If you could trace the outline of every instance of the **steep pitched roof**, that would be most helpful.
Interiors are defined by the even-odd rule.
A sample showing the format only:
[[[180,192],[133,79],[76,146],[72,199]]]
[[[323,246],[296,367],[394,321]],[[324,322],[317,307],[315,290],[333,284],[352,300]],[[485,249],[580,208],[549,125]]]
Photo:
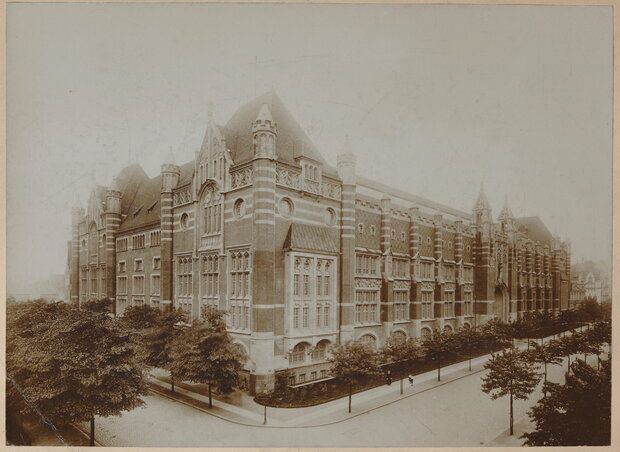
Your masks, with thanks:
[[[542,221],[538,216],[533,216],[529,217],[523,217],[515,219],[515,223],[517,227],[517,230],[525,232],[529,238],[542,244],[550,244],[553,237],[551,233]]]
[[[235,164],[250,160],[253,156],[251,127],[262,109],[263,103],[268,105],[272,116],[277,126],[276,149],[278,160],[287,163],[295,163],[295,157],[304,156],[323,164],[323,173],[332,176],[337,176],[336,170],[328,164],[302,128],[287,109],[275,92],[268,92],[254,99],[237,110],[224,127],[224,132],[226,139],[226,145],[231,152],[231,156]]]
[[[302,224],[298,223],[292,223],[289,230],[283,245],[283,249],[294,249],[318,251],[337,253],[339,252],[339,238],[338,231],[327,227]]]

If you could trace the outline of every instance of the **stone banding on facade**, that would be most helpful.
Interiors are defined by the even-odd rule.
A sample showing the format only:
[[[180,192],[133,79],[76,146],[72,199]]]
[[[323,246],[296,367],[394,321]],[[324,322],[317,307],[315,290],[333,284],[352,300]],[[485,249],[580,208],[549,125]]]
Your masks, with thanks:
[[[419,339],[428,330],[477,325],[495,316],[506,321],[533,310],[559,310],[568,308],[570,273],[570,245],[551,235],[538,217],[514,218],[506,205],[495,222],[482,189],[471,215],[355,175],[356,160],[347,139],[336,168],[330,167],[275,94],[269,93],[240,108],[223,128],[209,120],[203,143],[194,160],[179,167],[170,154],[157,177],[150,179],[136,163],[122,170],[110,188],[94,187],[87,208],[73,207],[69,264],[72,301],[106,297],[113,299],[118,316],[129,306],[143,304],[186,311],[188,320],[198,318],[204,305],[224,310],[230,334],[248,353],[245,382],[252,393],[270,390],[274,385],[276,372],[290,370],[293,384],[319,379],[328,373],[327,348],[334,343],[358,339],[378,348],[395,332]]]

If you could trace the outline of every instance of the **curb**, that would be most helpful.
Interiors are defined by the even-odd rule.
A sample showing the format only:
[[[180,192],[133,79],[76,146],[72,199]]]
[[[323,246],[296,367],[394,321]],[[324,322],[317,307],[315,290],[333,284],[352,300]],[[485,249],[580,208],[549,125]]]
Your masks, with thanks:
[[[353,414],[342,419],[324,423],[308,425],[277,425],[251,424],[233,420],[211,412],[191,403],[176,398],[156,390],[151,387],[150,391],[167,398],[183,404],[202,412],[234,424],[243,426],[260,428],[283,429],[315,428],[333,425],[341,423],[384,407],[443,386],[458,380],[472,376],[484,371],[484,369],[480,369],[458,377],[438,384],[431,387],[400,397],[396,399],[373,407],[358,413]]]

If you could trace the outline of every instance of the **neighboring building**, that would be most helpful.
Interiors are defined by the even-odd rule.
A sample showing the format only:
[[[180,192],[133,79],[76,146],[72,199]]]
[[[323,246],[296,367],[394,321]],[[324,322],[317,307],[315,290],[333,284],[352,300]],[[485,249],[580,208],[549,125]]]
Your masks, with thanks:
[[[586,298],[586,293],[585,284],[578,276],[573,274],[572,276],[570,297],[569,300],[569,304],[571,308],[575,308],[579,306]]]
[[[583,290],[583,296],[582,300],[586,298],[595,298],[599,303],[606,302],[611,300],[611,270],[608,263],[601,261],[596,262],[590,261],[583,262],[574,264],[572,269],[573,275],[573,284],[579,289],[575,293],[575,301],[577,302],[582,290]]]
[[[190,319],[199,317],[202,306],[214,306],[225,311],[230,335],[248,352],[248,384],[252,393],[273,389],[275,371],[290,369],[291,385],[327,377],[326,350],[334,343],[358,340],[378,348],[389,337],[420,337],[436,329],[452,330],[462,326],[471,327],[495,316],[507,321],[532,310],[568,308],[570,272],[570,246],[552,235],[537,217],[515,218],[506,204],[495,223],[482,189],[472,215],[355,175],[356,160],[347,142],[334,169],[327,163],[275,94],[269,93],[240,108],[223,128],[209,119],[204,140],[193,160],[179,167],[170,154],[157,177],[149,178],[136,163],[122,170],[110,188],[97,186],[92,191],[87,209],[73,208],[73,236],[70,259],[72,300],[81,301],[101,297],[113,298],[119,315],[129,306],[143,304],[186,311]]]

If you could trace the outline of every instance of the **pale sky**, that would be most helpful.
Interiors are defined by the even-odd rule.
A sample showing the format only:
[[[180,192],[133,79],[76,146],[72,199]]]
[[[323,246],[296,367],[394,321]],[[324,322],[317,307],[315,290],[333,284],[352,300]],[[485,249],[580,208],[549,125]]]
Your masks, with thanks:
[[[213,102],[215,119],[223,125],[238,106],[273,87],[328,161],[333,164],[347,134],[359,161],[357,173],[468,212],[472,209],[482,180],[496,218],[507,196],[515,216],[539,215],[551,231],[572,242],[573,259],[611,259],[612,155],[612,7],[392,5],[57,4],[12,3],[7,5],[7,288],[64,271],[70,232],[70,208],[78,194],[84,207],[93,182],[108,185],[114,174],[130,161],[137,161],[154,177],[171,145],[180,164],[190,160],[202,141],[209,101]]]

